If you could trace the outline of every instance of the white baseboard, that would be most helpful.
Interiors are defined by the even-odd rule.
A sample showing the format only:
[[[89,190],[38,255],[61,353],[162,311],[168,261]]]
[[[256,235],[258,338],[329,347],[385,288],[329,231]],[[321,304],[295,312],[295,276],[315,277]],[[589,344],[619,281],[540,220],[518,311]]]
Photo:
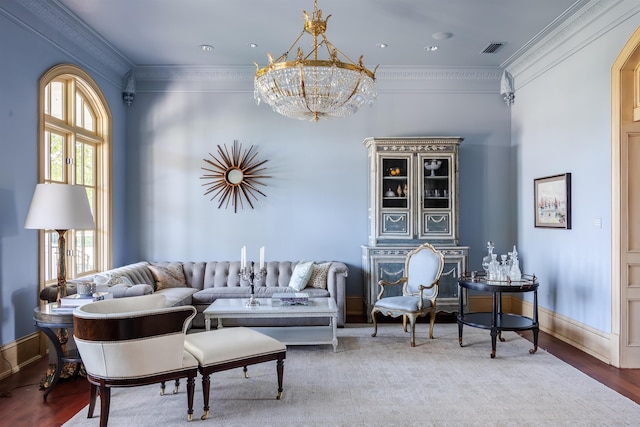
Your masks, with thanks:
[[[611,340],[610,335],[547,309],[538,307],[538,320],[541,330],[548,334],[565,342],[606,363],[611,365]],[[503,295],[503,311],[533,317],[533,304],[515,297]],[[474,296],[469,298],[469,306],[471,311],[491,311],[491,296]]]
[[[612,346],[610,334],[601,331],[566,317],[544,308],[539,307],[538,310],[540,329],[546,333],[555,337],[571,345],[608,364],[612,363],[611,350]],[[514,312],[518,312],[527,316],[531,317],[533,312],[533,304],[513,297],[511,305]]]
[[[35,332],[20,339],[4,345],[0,349],[1,364],[0,371],[0,380],[5,378],[34,362],[40,360],[43,354],[41,344],[39,332]]]

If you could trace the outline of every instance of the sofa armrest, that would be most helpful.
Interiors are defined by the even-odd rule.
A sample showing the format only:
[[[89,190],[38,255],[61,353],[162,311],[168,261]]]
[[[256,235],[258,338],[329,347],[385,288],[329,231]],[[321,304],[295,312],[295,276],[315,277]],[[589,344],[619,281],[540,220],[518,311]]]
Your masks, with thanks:
[[[337,326],[342,327],[346,324],[346,279],[348,276],[348,268],[343,262],[332,262],[329,268],[327,276],[327,289],[330,294],[336,301],[338,308],[338,322]]]

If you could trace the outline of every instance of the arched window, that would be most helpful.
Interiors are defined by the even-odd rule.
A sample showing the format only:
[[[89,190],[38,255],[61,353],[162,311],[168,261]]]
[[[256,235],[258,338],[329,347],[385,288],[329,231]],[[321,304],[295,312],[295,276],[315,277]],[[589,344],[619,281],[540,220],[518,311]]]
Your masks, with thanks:
[[[58,233],[53,230],[41,231],[39,243],[41,284],[45,286],[57,282],[57,260],[59,256],[66,256],[67,280],[111,268],[111,208],[110,203],[111,115],[102,92],[90,76],[76,66],[64,64],[53,67],[41,77],[39,87],[39,183],[55,182],[85,186],[97,227],[91,230],[69,230],[66,236],[66,254],[58,253]]]

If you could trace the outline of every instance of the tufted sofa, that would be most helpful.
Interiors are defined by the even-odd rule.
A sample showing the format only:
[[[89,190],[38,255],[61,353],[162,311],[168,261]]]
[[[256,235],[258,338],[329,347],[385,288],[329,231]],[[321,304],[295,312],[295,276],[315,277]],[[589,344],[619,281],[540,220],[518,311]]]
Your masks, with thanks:
[[[98,286],[98,291],[109,291],[116,298],[159,293],[165,295],[168,306],[193,305],[197,310],[197,314],[193,322],[193,328],[204,328],[204,317],[202,313],[216,298],[249,298],[250,288],[248,283],[239,279],[240,262],[219,261],[201,262],[148,262],[144,261],[127,265],[80,279],[97,283],[104,278],[116,279],[125,277],[127,282]],[[326,288],[309,285],[299,291],[288,286],[298,262],[286,261],[272,261],[265,264],[267,273],[265,277],[255,283],[255,295],[259,298],[269,298],[275,293],[293,292],[306,292],[312,297],[334,297],[338,308],[338,327],[344,326],[346,317],[345,304],[345,292],[348,269],[344,263],[338,262],[315,263],[329,266],[326,272]],[[261,326],[300,325],[322,324],[324,319],[305,318],[285,319],[253,319],[248,317],[244,319],[233,319],[225,320],[225,325]],[[165,270],[171,268],[181,270],[184,276],[184,282],[179,285],[165,286],[158,280],[158,269]],[[40,299],[51,302],[55,301],[57,292],[56,285],[43,288],[40,294]],[[68,285],[68,294],[76,293],[75,286],[71,281]]]

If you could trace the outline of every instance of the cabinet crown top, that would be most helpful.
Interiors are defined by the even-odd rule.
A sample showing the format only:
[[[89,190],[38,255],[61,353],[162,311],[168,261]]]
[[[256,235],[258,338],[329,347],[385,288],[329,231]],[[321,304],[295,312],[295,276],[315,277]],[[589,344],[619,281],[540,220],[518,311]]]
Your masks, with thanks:
[[[396,145],[419,144],[429,144],[433,145],[438,144],[460,144],[464,139],[463,137],[455,136],[426,136],[424,137],[367,137],[363,142],[366,147],[376,144],[383,145]]]

